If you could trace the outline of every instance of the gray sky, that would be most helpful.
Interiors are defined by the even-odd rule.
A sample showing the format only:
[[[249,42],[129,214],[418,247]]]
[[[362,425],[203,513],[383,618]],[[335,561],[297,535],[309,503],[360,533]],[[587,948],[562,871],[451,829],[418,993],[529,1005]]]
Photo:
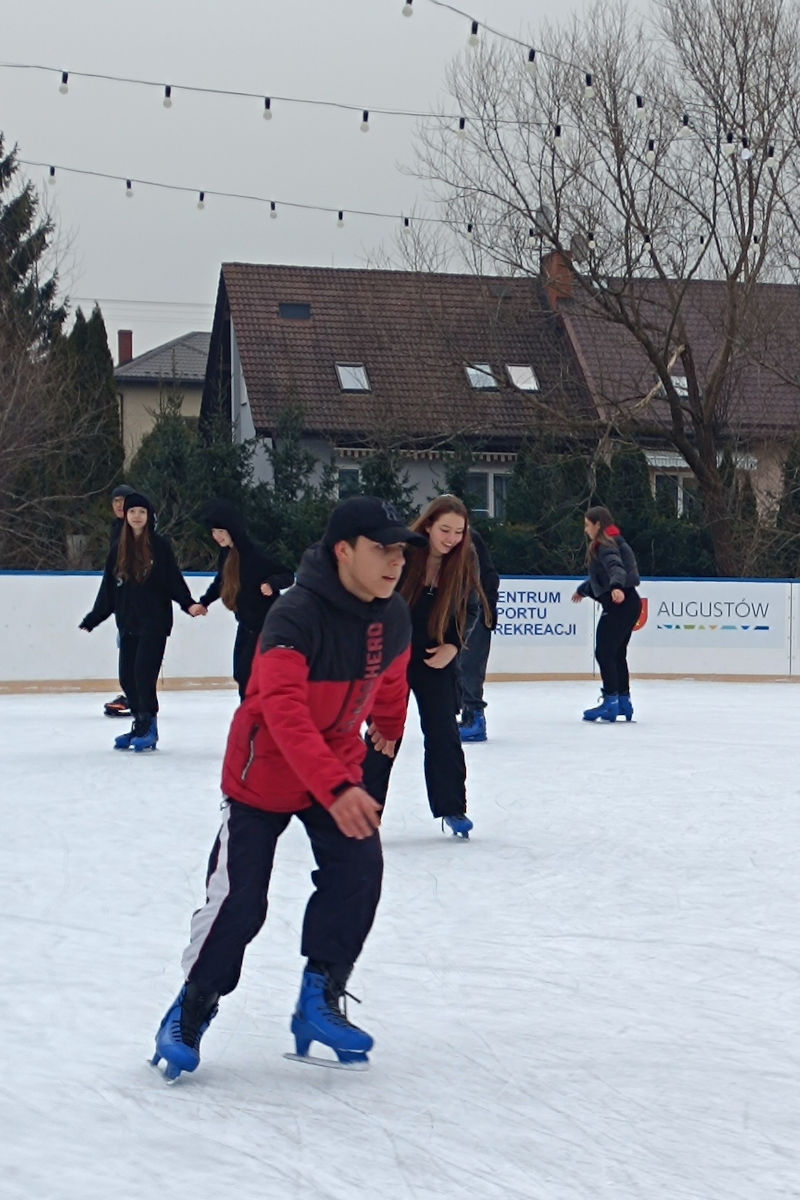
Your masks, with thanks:
[[[71,76],[68,95],[60,95],[58,74],[0,67],[0,108],[3,134],[25,160],[191,188],[193,193],[134,185],[134,197],[126,199],[124,182],[57,171],[55,186],[46,186],[47,167],[22,168],[45,196],[59,228],[60,273],[66,292],[87,311],[99,300],[115,357],[117,329],[134,329],[134,354],[192,329],[210,328],[220,262],[241,261],[357,266],[395,231],[392,221],[347,215],[348,208],[399,214],[424,205],[423,186],[397,169],[411,162],[415,120],[406,117],[370,115],[370,133],[360,133],[361,112],[273,101],[273,120],[262,120],[263,100],[182,92],[181,85],[383,108],[429,111],[442,99],[445,66],[467,46],[468,20],[427,0],[414,0],[414,17],[401,16],[403,0],[143,0],[123,4],[113,0],[29,0],[3,29],[2,61],[173,84],[173,108],[165,110],[161,89]],[[542,0],[458,0],[456,7],[505,32],[528,39],[553,7]],[[345,226],[337,229],[336,214],[282,207],[275,221],[261,203],[210,196],[201,212],[196,206],[200,188],[345,210]]]

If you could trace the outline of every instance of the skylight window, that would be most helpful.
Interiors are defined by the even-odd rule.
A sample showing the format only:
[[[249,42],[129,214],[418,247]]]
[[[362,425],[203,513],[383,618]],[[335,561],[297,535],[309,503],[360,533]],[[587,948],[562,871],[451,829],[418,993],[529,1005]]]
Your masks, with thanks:
[[[370,385],[366,369],[363,364],[353,363],[336,363],[335,366],[341,391],[352,392],[370,391]]]
[[[279,302],[278,307],[279,316],[284,319],[307,320],[311,318],[311,308],[310,303],[300,302]]]
[[[471,387],[478,390],[496,390],[498,385],[489,363],[480,362],[465,365],[466,373]]]
[[[510,383],[519,390],[533,392],[540,390],[540,386],[537,376],[532,366],[528,364],[518,365],[510,364],[506,364],[506,370]]]

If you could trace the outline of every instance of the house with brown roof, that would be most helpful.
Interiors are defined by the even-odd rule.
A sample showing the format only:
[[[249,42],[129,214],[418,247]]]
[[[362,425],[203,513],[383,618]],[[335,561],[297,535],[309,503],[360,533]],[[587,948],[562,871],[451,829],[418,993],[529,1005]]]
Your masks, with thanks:
[[[190,332],[134,357],[132,331],[120,330],[118,334],[118,363],[114,371],[119,397],[121,430],[126,467],[130,463],[146,433],[151,430],[160,405],[167,394],[181,397],[181,416],[195,419],[199,417],[211,333],[200,331]]]
[[[736,470],[748,473],[762,514],[775,511],[782,491],[782,469],[788,446],[800,433],[800,287],[764,282],[748,293],[720,281],[696,279],[674,284],[646,279],[619,284],[626,290],[625,304],[634,309],[638,325],[662,347],[671,382],[679,398],[687,398],[687,380],[682,355],[685,342],[689,342],[700,391],[718,365],[718,355],[731,337],[731,357],[724,374],[724,387],[713,414],[716,441],[730,452]],[[560,260],[546,282],[550,304],[560,315],[601,423],[630,434],[647,456],[654,493],[672,496],[680,513],[695,481],[687,463],[671,444],[671,416],[662,385],[635,335],[623,324],[612,322],[570,276],[569,265]]]
[[[559,312],[553,310],[538,280],[382,270],[318,268],[226,262],[221,270],[202,406],[203,417],[229,413],[234,439],[271,438],[286,407],[301,410],[305,445],[319,461],[338,468],[341,494],[358,485],[359,465],[379,448],[397,453],[421,504],[442,489],[447,460],[456,442],[468,444],[474,456],[469,483],[480,509],[492,516],[503,516],[505,489],[522,439],[536,424],[572,429],[595,422],[596,412]],[[257,461],[257,471],[266,474],[266,463]]]

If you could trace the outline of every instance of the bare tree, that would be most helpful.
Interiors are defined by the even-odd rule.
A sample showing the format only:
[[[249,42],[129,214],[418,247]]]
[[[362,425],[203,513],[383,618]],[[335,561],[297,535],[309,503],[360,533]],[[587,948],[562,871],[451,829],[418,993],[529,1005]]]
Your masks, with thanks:
[[[738,574],[737,536],[720,459],[733,438],[737,378],[744,365],[764,356],[770,321],[758,296],[760,283],[789,280],[800,261],[796,208],[800,170],[800,52],[797,8],[780,0],[656,0],[646,23],[612,0],[603,0],[567,30],[547,29],[538,40],[534,64],[521,46],[508,42],[491,43],[453,63],[448,75],[449,90],[463,118],[461,137],[451,117],[440,117],[421,129],[418,174],[430,181],[449,227],[493,262],[496,271],[538,274],[546,251],[570,266],[574,288],[571,308],[636,342],[650,382],[600,379],[604,415],[622,433],[667,438],[695,474],[721,574]],[[712,309],[706,301],[698,331],[698,285],[710,279],[717,284]]]

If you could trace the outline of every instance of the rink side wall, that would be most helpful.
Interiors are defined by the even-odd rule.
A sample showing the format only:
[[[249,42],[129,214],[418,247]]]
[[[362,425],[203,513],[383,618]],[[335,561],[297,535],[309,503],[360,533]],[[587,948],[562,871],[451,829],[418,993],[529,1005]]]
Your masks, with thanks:
[[[643,620],[633,635],[629,657],[632,674],[639,677],[800,678],[800,647],[796,628],[800,621],[800,581],[677,579],[647,578],[639,589],[646,605]],[[116,628],[112,617],[90,634],[78,629],[79,622],[92,607],[100,579],[100,573],[0,572],[0,691],[116,689]],[[597,676],[593,655],[595,624],[601,611],[590,599],[574,605],[571,599],[579,578],[505,577],[501,578],[498,628],[493,637],[489,666],[489,679],[586,678]],[[191,619],[174,606],[175,621],[163,664],[163,687],[233,687],[231,671],[235,624],[233,616],[217,601],[204,618]],[[213,575],[186,573],[193,597],[202,595]]]

